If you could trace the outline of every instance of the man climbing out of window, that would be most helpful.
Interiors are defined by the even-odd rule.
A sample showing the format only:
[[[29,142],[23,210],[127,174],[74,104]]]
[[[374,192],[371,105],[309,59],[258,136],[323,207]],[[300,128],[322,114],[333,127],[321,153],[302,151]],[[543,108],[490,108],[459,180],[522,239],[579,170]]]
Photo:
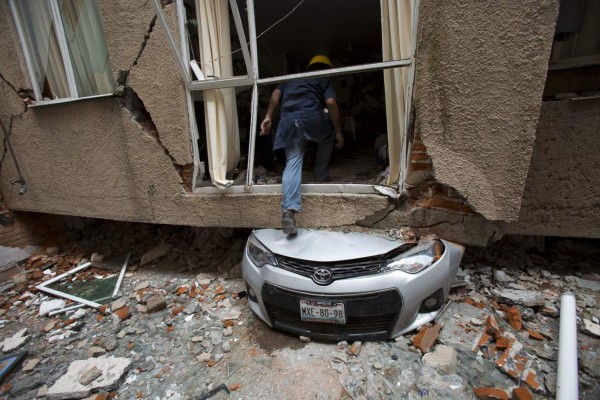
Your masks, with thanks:
[[[280,119],[274,141],[274,150],[285,148],[286,164],[282,177],[283,199],[281,204],[283,232],[288,235],[297,235],[295,213],[301,212],[301,189],[302,169],[304,154],[309,140],[318,143],[314,173],[316,182],[330,182],[328,165],[333,148],[335,131],[335,148],[343,147],[344,140],[341,128],[340,115],[333,86],[329,78],[313,78],[286,82],[278,86],[272,93],[266,115],[261,124],[260,136],[267,135],[271,132],[273,113],[281,103]],[[311,59],[307,69],[311,71],[332,68],[333,64],[327,56],[317,55]]]

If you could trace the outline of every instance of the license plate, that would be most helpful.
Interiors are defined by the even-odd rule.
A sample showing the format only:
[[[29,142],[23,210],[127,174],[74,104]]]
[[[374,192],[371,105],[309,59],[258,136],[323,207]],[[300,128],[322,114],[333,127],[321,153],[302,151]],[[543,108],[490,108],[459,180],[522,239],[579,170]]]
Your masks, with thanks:
[[[336,303],[327,301],[313,300],[300,300],[301,321],[308,321],[329,323],[346,324],[346,319],[345,309],[343,303]]]

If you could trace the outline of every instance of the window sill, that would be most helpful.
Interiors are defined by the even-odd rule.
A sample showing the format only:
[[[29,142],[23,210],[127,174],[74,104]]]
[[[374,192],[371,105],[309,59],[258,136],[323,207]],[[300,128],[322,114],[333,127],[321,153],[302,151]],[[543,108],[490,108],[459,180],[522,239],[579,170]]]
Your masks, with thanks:
[[[88,100],[101,98],[114,97],[114,93],[109,93],[107,94],[97,95],[85,97],[75,98],[68,98],[52,100],[37,101],[32,103],[27,107],[37,107],[54,105],[68,103],[83,101]]]

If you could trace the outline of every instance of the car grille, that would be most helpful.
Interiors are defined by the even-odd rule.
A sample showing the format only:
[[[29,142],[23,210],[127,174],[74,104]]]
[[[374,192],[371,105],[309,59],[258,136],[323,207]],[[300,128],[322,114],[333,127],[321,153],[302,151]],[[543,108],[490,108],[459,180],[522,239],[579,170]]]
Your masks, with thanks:
[[[288,271],[307,277],[312,277],[315,271],[322,268],[326,268],[331,271],[333,280],[338,280],[370,275],[376,274],[382,271],[386,263],[386,259],[376,259],[374,258],[331,263],[329,262],[319,262],[294,259],[277,255],[277,262],[279,267]]]
[[[382,339],[389,338],[402,308],[402,301],[399,293],[395,290],[388,290],[379,292],[362,294],[333,296],[329,297],[317,294],[295,292],[275,286],[269,283],[264,283],[262,293],[263,301],[270,319],[274,327],[301,335],[330,340],[365,339]],[[300,315],[300,300],[306,299],[327,301],[344,303],[347,319],[346,324],[340,324],[302,321]]]

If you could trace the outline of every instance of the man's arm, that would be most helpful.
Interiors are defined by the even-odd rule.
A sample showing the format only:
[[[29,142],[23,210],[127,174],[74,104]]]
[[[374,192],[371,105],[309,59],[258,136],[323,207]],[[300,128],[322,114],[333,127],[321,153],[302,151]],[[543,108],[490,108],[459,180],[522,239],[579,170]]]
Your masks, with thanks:
[[[270,99],[267,112],[261,124],[261,130],[259,134],[261,136],[267,135],[270,133],[272,125],[272,120],[273,114],[277,108],[280,102],[282,94],[280,89],[276,88],[273,92]]]
[[[335,137],[336,141],[335,148],[342,148],[344,144],[344,139],[341,128],[341,122],[339,109],[335,98],[326,98],[326,106],[328,110],[329,117],[334,127],[335,131]]]

